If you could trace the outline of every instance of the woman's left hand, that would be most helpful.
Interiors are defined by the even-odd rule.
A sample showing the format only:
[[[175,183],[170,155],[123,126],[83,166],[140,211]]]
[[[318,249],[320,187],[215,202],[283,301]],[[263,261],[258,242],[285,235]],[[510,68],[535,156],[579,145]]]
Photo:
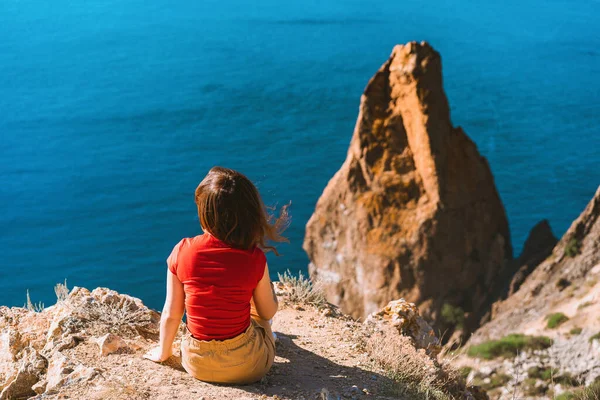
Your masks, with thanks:
[[[143,358],[145,358],[154,362],[160,363],[166,361],[172,354],[172,352],[168,353],[166,353],[159,347],[161,346],[158,346],[151,349],[147,352],[144,354]]]

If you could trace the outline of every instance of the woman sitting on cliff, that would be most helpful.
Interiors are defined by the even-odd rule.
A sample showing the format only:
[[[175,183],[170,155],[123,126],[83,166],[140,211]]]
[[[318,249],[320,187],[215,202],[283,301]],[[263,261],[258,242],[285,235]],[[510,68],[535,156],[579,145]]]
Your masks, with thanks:
[[[276,248],[266,245],[267,240],[278,242],[288,241],[280,235],[287,225],[288,217],[286,207],[282,209],[279,218],[272,224],[257,190],[249,179],[236,171],[214,166],[196,189],[195,196],[200,221],[204,234],[191,238],[185,238],[178,243],[167,260],[167,293],[160,326],[160,345],[147,353],[145,357],[156,362],[166,361],[172,354],[172,345],[185,310],[187,317],[187,331],[181,341],[182,364],[188,373],[202,381],[218,383],[245,384],[260,380],[271,368],[275,354],[275,344],[269,321],[278,310],[278,301],[274,293],[264,252]]]

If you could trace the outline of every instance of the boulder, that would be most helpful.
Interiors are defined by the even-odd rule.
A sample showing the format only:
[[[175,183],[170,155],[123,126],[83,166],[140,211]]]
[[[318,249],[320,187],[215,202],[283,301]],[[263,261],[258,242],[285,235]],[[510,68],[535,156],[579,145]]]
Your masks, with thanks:
[[[427,318],[436,319],[445,303],[463,310],[476,325],[490,305],[489,294],[500,271],[513,256],[507,219],[487,162],[461,128],[453,127],[450,118],[449,105],[443,90],[440,55],[427,43],[412,42],[394,47],[390,57],[369,82],[361,98],[358,118],[345,162],[327,185],[308,223],[303,247],[310,258],[309,273],[323,286],[328,300],[356,318],[363,318],[399,297],[416,304]]]
[[[429,356],[435,359],[442,349],[440,341],[432,328],[420,315],[419,310],[414,303],[406,302],[403,298],[389,303],[378,312],[372,314],[365,320],[365,324],[378,324],[383,323],[388,324],[397,329],[398,333],[410,337],[417,349],[424,349]]]

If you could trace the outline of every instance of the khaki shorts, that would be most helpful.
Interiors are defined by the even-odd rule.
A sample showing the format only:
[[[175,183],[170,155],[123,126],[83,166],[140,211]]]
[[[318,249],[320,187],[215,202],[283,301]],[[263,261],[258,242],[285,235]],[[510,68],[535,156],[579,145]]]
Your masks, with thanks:
[[[253,315],[250,325],[246,331],[234,338],[221,341],[216,340],[206,341],[194,339],[188,330],[183,337],[181,343],[182,365],[189,374],[202,381],[214,383],[239,384],[247,384],[255,382],[264,377],[270,369],[273,363],[275,355],[275,345],[269,322],[261,319]]]

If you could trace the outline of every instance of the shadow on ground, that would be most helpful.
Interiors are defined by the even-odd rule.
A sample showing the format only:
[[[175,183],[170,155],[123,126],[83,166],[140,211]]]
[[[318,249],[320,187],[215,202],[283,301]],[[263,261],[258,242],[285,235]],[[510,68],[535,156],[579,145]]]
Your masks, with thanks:
[[[236,387],[247,392],[257,398],[261,395],[286,397],[296,399],[302,398],[311,399],[321,399],[320,393],[329,393],[328,399],[349,398],[355,397],[359,398],[368,393],[373,397],[381,399],[394,394],[398,389],[398,383],[380,374],[357,367],[352,367],[341,365],[296,345],[292,339],[295,335],[286,335],[278,333],[279,341],[277,345],[277,359],[268,375],[262,380],[255,384]],[[182,366],[180,357],[173,357],[165,365],[176,370],[185,372]],[[366,393],[362,391],[366,388]]]

